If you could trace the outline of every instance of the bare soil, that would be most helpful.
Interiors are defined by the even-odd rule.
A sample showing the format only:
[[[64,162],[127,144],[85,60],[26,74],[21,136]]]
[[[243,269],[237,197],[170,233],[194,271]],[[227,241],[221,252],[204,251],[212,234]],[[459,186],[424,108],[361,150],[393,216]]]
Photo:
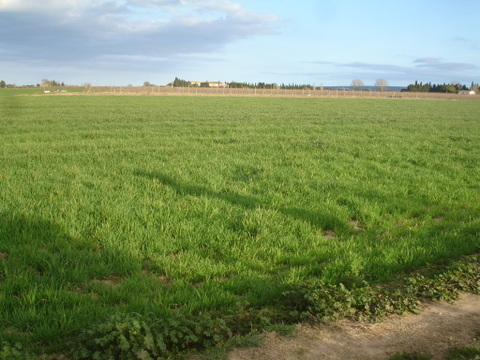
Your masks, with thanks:
[[[478,337],[480,333],[480,295],[463,294],[459,300],[453,304],[445,303],[437,303],[425,304],[417,315],[413,314],[401,316],[393,316],[380,323],[363,323],[348,321],[341,321],[331,324],[324,324],[316,326],[300,325],[297,333],[293,337],[282,338],[272,333],[267,334],[264,342],[260,347],[233,350],[229,355],[228,360],[317,360],[321,359],[344,360],[384,360],[397,353],[420,351],[429,354],[435,359],[444,359],[446,350],[454,346],[469,346],[473,344],[480,345]]]

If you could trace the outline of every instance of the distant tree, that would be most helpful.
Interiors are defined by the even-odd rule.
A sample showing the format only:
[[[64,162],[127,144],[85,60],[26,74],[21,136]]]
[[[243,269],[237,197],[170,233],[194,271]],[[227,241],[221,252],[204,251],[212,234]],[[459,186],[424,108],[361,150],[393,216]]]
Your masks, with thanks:
[[[388,84],[387,80],[380,78],[381,79],[377,79],[375,83],[375,87],[376,87],[378,91],[384,91],[388,90]]]
[[[42,86],[64,86],[64,83],[57,82],[56,80],[42,79]]]
[[[445,92],[450,93],[457,93],[460,87],[458,84],[444,84]]]
[[[427,83],[423,84],[422,82],[415,81],[415,83],[408,85],[406,91],[413,92],[422,92],[445,93],[456,93],[461,90],[468,90],[468,87],[457,82],[439,84],[435,84]],[[470,88],[475,85],[473,82]]]
[[[255,89],[253,88],[262,89],[278,89],[278,88],[282,89],[301,90],[314,90],[314,86],[309,84],[285,84],[283,83],[280,85],[276,83],[267,83],[263,82],[253,83],[240,82],[232,81],[233,82],[227,83],[229,88],[246,88]]]
[[[283,84],[279,87],[283,89],[298,90],[312,90],[314,89],[313,85],[307,84]]]
[[[155,86],[153,84],[148,81],[145,81],[143,85],[144,87]]]
[[[416,82],[407,86],[407,91],[412,92],[430,92],[432,87],[430,83],[424,84],[422,82],[418,83],[418,81],[414,81]]]
[[[232,81],[228,84],[230,88],[241,88],[246,87],[245,85],[244,87],[245,83],[235,82],[237,81]]]
[[[353,90],[361,90],[363,88],[364,84],[364,82],[360,79],[355,79],[351,81],[351,86]]]
[[[7,85],[5,81],[3,80],[1,80],[0,83],[0,88],[6,88]]]
[[[478,83],[476,84],[472,81],[470,88],[470,90],[472,90],[476,92],[477,94],[479,90],[479,85]]]
[[[461,86],[452,84],[448,84],[444,83],[445,84],[435,84],[431,85],[429,92],[446,93],[457,93]]]
[[[174,81],[173,82],[173,87],[188,87],[190,84],[190,82],[182,79],[180,79],[176,77]]]
[[[460,90],[462,90],[464,86],[461,85],[460,82],[454,81],[450,83],[452,84],[450,85],[453,85],[455,88],[457,93]]]
[[[277,85],[273,83],[268,83],[260,82],[254,85],[255,88],[264,89],[272,89],[276,88]]]

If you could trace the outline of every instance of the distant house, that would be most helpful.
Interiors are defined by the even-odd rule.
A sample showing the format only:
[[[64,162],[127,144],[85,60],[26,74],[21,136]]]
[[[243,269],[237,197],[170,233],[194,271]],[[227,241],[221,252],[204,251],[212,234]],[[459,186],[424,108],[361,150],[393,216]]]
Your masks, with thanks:
[[[461,90],[457,93],[459,94],[468,95],[474,95],[476,94],[475,91],[471,90]]]
[[[209,88],[227,88],[229,84],[221,82],[205,81],[201,82],[197,81],[191,81],[190,83],[197,86]]]

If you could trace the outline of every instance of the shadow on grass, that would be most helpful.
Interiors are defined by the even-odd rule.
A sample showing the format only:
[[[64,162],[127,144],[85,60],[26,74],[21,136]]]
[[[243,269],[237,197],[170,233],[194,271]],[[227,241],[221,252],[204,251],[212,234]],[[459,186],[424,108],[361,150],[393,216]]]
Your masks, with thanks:
[[[241,296],[254,296],[259,303],[268,303],[279,297],[284,290],[284,286],[272,282],[267,278],[251,276],[236,283],[227,278],[224,283],[211,281],[205,284],[188,284],[181,280],[165,285],[155,274],[142,271],[142,260],[122,249],[105,248],[99,249],[94,240],[72,237],[60,226],[53,222],[11,213],[0,213],[0,340],[24,344],[23,348],[35,347],[39,344],[61,348],[64,341],[78,333],[80,329],[85,328],[113,313],[133,311],[143,315],[149,313],[166,314],[172,309],[179,310],[178,303],[185,312],[205,311],[230,306],[228,298],[239,292]],[[191,187],[188,192],[205,193],[204,189]],[[218,298],[218,304],[212,300],[220,292],[228,299]],[[165,295],[165,301],[159,304],[158,299]]]
[[[99,248],[95,241],[69,236],[58,224],[40,219],[28,218],[22,215],[10,214],[0,214],[0,252],[8,254],[8,263],[14,263],[25,270],[40,281],[51,278],[53,284],[57,283],[61,288],[61,281],[66,281],[71,284],[77,284],[93,278],[99,278],[114,274],[120,276],[129,274],[136,270],[133,266],[126,266],[132,263],[133,258],[120,249],[106,248]]]
[[[137,171],[135,175],[158,181],[176,191],[179,195],[204,196],[225,201],[235,206],[240,206],[247,210],[258,209],[268,209],[276,211],[288,217],[305,222],[318,229],[322,229],[327,238],[334,239],[336,235],[340,235],[339,239],[352,239],[351,235],[361,234],[361,238],[352,242],[353,248],[357,249],[359,253],[345,255],[345,248],[341,247],[335,248],[333,258],[343,258],[344,264],[331,265],[331,276],[334,282],[347,282],[364,277],[370,280],[379,281],[386,281],[396,274],[401,273],[407,273],[426,264],[448,261],[468,254],[477,253],[480,246],[478,235],[478,220],[477,216],[471,218],[460,209],[456,209],[462,216],[461,222],[454,219],[434,219],[429,223],[424,223],[421,228],[415,227],[411,229],[407,225],[403,232],[399,232],[399,236],[391,239],[373,229],[369,231],[357,231],[349,224],[345,223],[327,208],[313,211],[293,207],[285,208],[272,206],[252,196],[247,196],[231,192],[220,192],[214,191],[205,186],[184,184],[167,175],[157,172],[147,172]],[[371,202],[385,207],[389,204],[388,197],[377,191],[360,194]],[[402,215],[405,211],[403,207],[390,209]],[[358,262],[352,265],[357,260],[363,257],[367,257],[367,263]],[[408,240],[410,247],[403,246]],[[395,254],[390,249],[399,249]],[[355,210],[355,201],[351,205]],[[333,230],[334,234],[330,234],[328,230]],[[324,271],[322,266],[319,271]]]
[[[178,195],[203,196],[218,199],[231,203],[232,205],[239,206],[249,209],[253,209],[262,207],[260,202],[255,197],[237,194],[232,192],[216,192],[204,186],[184,184],[181,183],[169,176],[158,172],[147,172],[137,171],[133,174],[153,180],[154,179],[165,185],[171,187]]]
[[[61,226],[52,222],[13,213],[2,213],[0,220],[0,340],[19,341],[26,343],[54,343],[82,327],[86,327],[96,320],[106,315],[108,309],[97,300],[98,295],[93,289],[83,291],[97,280],[123,277],[136,271],[141,262],[119,249],[99,249],[93,240],[77,238],[68,235]]]
[[[205,196],[214,199],[219,199],[236,206],[242,207],[248,210],[251,210],[259,208],[275,210],[289,217],[306,222],[314,227],[326,230],[347,230],[347,225],[338,218],[327,211],[319,209],[314,212],[298,208],[278,208],[269,205],[252,196],[243,195],[233,192],[220,192],[212,190],[205,186],[184,184],[167,175],[160,172],[153,172],[135,171],[134,175],[146,178],[152,180],[156,180],[163,184],[172,188],[178,195]]]

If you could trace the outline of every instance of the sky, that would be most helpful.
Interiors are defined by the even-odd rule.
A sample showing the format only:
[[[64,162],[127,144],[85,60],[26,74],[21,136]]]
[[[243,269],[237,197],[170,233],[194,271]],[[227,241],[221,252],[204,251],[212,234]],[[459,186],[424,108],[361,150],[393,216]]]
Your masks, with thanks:
[[[177,77],[184,80],[292,84],[313,84],[317,86],[347,86],[355,79],[361,79],[365,85],[374,85],[376,79],[385,79],[391,86],[405,86],[416,81],[438,83],[458,82],[469,85],[472,81],[480,83],[480,43],[479,28],[480,0],[177,0],[0,0],[0,80],[19,85],[36,84],[47,78],[75,86],[85,84],[118,86],[152,84],[165,85]]]

